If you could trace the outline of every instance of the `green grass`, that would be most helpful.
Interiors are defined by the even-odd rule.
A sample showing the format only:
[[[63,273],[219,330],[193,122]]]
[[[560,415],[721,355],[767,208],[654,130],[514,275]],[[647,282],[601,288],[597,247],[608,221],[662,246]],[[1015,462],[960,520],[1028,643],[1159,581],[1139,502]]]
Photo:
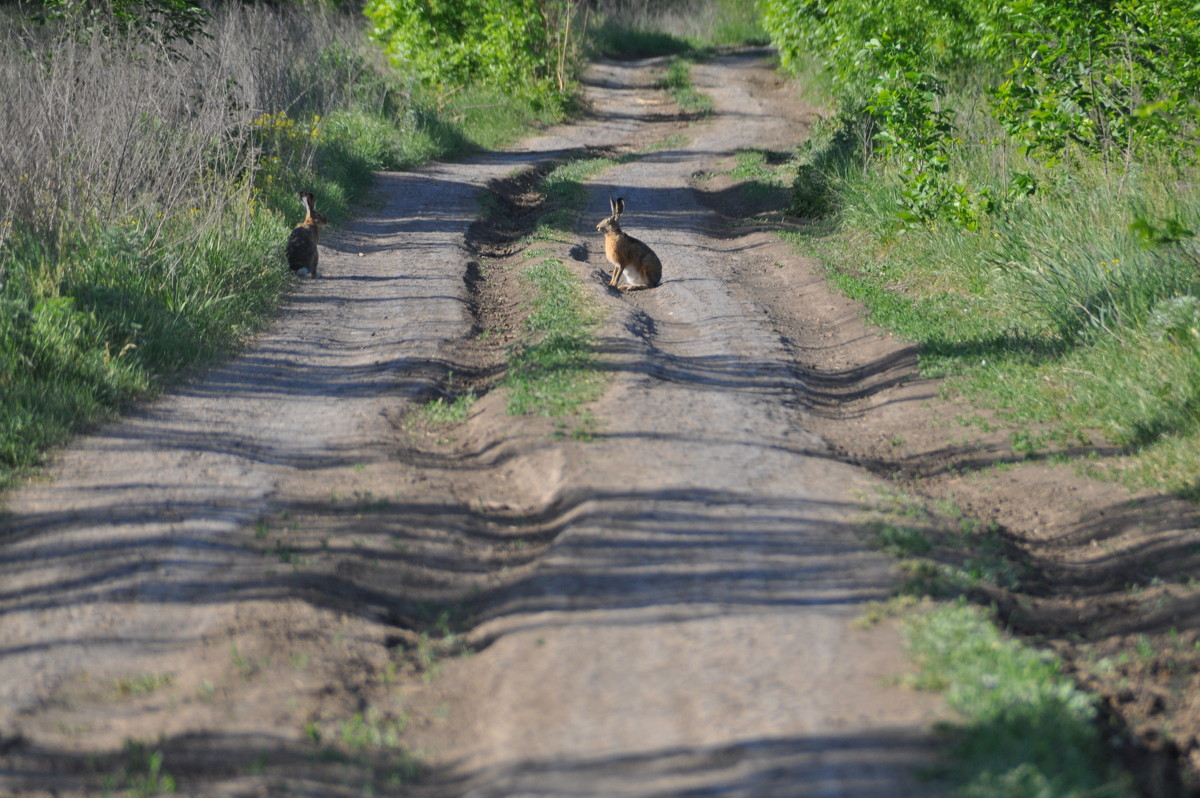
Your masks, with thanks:
[[[578,279],[558,257],[544,257],[555,251],[553,247],[528,248],[538,242],[563,244],[570,235],[590,194],[584,182],[620,161],[606,158],[582,158],[561,163],[540,179],[538,188],[543,197],[544,211],[525,240],[527,258],[537,261],[525,267],[522,275],[531,287],[530,311],[520,341],[510,352],[504,386],[509,390],[507,410],[510,414],[559,417],[579,414],[581,406],[600,397],[606,381],[594,351],[594,331],[599,323],[599,313],[586,296]]]
[[[625,20],[607,15],[599,23],[592,26],[589,32],[590,48],[594,53],[604,56],[624,58],[642,58],[661,55],[670,55],[690,53],[694,49],[692,43],[683,37],[639,25],[631,25]]]
[[[691,82],[690,73],[694,62],[685,58],[677,57],[670,60],[666,73],[659,82],[659,87],[667,90],[680,108],[688,113],[703,115],[711,114],[715,105],[709,96],[697,90]]]
[[[922,500],[899,493],[886,492],[880,495],[865,523],[872,533],[871,543],[877,549],[899,560],[898,572],[905,577],[898,594],[918,598],[931,597],[943,599],[980,596],[992,589],[1018,590],[1028,573],[1027,567],[1008,550],[998,525],[968,517],[950,502],[941,502],[931,506]]]
[[[527,238],[527,242],[540,241],[560,241],[563,236],[571,233],[578,217],[590,194],[585,184],[587,180],[616,164],[625,162],[629,159],[591,158],[582,158],[565,162],[552,170],[539,181],[539,190],[543,195],[546,212],[541,216],[533,233]]]
[[[477,151],[494,149],[513,142],[523,135],[551,123],[561,121],[563,114],[557,109],[538,105],[529,98],[506,93],[485,86],[463,86],[442,94],[428,87],[416,90],[413,102],[405,113],[401,133],[407,157],[387,168],[403,168],[439,159],[459,158]]]
[[[124,750],[125,766],[119,779],[110,779],[107,792],[118,786],[124,790],[126,795],[136,798],[148,798],[152,796],[175,793],[176,789],[175,778],[164,768],[164,756],[161,750],[150,750],[143,741],[130,739],[125,741]]]
[[[590,304],[577,279],[559,258],[546,258],[524,270],[524,277],[534,289],[531,314],[526,321],[526,339],[511,358],[505,384],[509,390],[508,413],[515,415],[542,415],[555,417],[576,413],[581,406],[600,397],[606,383],[594,350],[594,331],[598,323],[598,313]]]
[[[414,420],[423,426],[430,428],[436,428],[452,426],[462,423],[468,418],[477,398],[474,393],[470,392],[458,396],[451,400],[439,397],[425,404],[415,411]]]
[[[146,673],[131,677],[119,679],[116,684],[116,691],[118,695],[125,697],[129,696],[136,697],[144,696],[169,686],[174,683],[174,674],[167,672],[162,673]]]
[[[947,754],[929,775],[961,798],[1135,796],[1127,776],[1115,765],[1098,729],[1095,697],[1081,690],[1063,673],[1060,661],[1053,654],[1000,631],[991,613],[968,602],[989,598],[997,588],[1016,592],[1027,569],[1010,558],[998,527],[967,516],[949,499],[932,503],[897,491],[883,491],[865,523],[875,532],[873,546],[896,558],[905,580],[892,601],[869,607],[861,622],[866,624],[897,615],[917,672],[905,681],[914,688],[941,692],[957,717],[943,728]]]
[[[36,463],[42,451],[67,439],[73,433],[108,416],[126,402],[230,350],[274,309],[277,295],[286,284],[285,270],[279,267],[277,250],[286,228],[268,214],[246,212],[233,206],[219,222],[177,249],[154,246],[154,219],[131,217],[114,226],[99,226],[88,236],[62,241],[52,251],[26,234],[14,235],[0,254],[0,385],[0,486],[20,469]]]
[[[916,688],[940,691],[961,720],[947,727],[952,758],[937,776],[952,787],[953,794],[965,798],[1132,798],[1136,793],[1128,779],[1115,767],[1097,729],[1095,700],[1062,674],[1061,664],[1051,652],[1038,650],[999,632],[991,618],[979,609],[960,602],[909,615],[904,624],[907,644],[920,671],[913,683]]]
[[[398,748],[400,744],[400,737],[408,722],[403,716],[397,719],[386,718],[381,712],[373,708],[364,713],[356,714],[341,724],[339,738],[343,745],[354,751],[385,748]]]
[[[400,738],[408,723],[408,716],[403,713],[385,712],[373,706],[325,730],[316,722],[306,723],[303,729],[304,735],[316,748],[314,756],[316,761],[328,763],[337,768],[339,781],[343,786],[356,785],[355,795],[393,794],[398,789],[417,780],[421,769],[420,757],[403,747]]]
[[[710,17],[705,20],[705,31],[702,35],[703,40],[714,46],[766,45],[770,43],[770,38],[762,26],[757,4],[746,3],[742,0],[714,0]]]

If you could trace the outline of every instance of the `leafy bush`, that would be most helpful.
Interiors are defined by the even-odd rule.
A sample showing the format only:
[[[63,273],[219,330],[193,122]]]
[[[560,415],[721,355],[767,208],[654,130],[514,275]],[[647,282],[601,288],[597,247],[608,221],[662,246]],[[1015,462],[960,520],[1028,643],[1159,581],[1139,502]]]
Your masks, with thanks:
[[[1200,29],[1191,0],[1092,2],[1085,0],[945,0],[900,4],[874,0],[763,0],[763,20],[785,65],[798,66],[815,54],[834,89],[840,115],[868,117],[873,128],[863,145],[892,168],[903,187],[897,217],[908,226],[943,220],[970,230],[1009,201],[1028,195],[1034,183],[1014,187],[973,186],[955,166],[954,152],[963,146],[962,115],[949,111],[959,104],[945,99],[947,90],[963,89],[958,101],[983,94],[990,98],[989,111],[1004,135],[1023,151],[1053,166],[1066,159],[1097,157],[1123,168],[1136,161],[1166,159],[1179,163],[1195,160],[1199,138],[1197,107],[1200,90]]]
[[[364,11],[374,24],[372,36],[384,45],[395,64],[403,70],[417,74],[429,83],[458,85],[481,83],[559,103],[566,99],[576,67],[578,0],[463,0],[459,2],[428,2],[424,0],[369,0]]]

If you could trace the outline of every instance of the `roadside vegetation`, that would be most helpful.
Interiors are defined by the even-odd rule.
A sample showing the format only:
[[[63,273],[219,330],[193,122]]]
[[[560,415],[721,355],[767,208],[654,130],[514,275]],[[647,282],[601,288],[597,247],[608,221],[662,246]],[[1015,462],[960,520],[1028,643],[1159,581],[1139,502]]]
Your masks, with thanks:
[[[1001,632],[985,611],[964,602],[955,602],[931,611],[911,614],[904,623],[909,648],[921,673],[911,681],[914,687],[942,691],[949,705],[962,719],[949,745],[951,755],[944,766],[933,774],[955,785],[956,794],[976,798],[1020,796],[1031,798],[1132,798],[1137,794],[1129,778],[1112,759],[1099,730],[1096,700],[1063,674],[1060,660]]]
[[[666,71],[658,86],[668,91],[675,102],[683,111],[700,116],[709,115],[713,109],[713,102],[709,97],[695,88],[691,81],[690,72],[694,62],[688,58],[677,56],[670,60]]]
[[[584,406],[602,395],[608,374],[595,349],[595,332],[601,321],[601,310],[588,297],[579,278],[565,264],[566,250],[570,247],[579,218],[591,195],[586,183],[611,167],[634,160],[649,152],[678,143],[672,139],[653,143],[644,150],[617,157],[584,157],[561,162],[539,178],[534,187],[540,198],[539,214],[520,241],[526,262],[520,274],[529,288],[528,314],[514,344],[508,348],[502,385],[508,392],[506,410],[513,415],[540,415],[559,419],[562,427],[572,426],[571,434],[580,438],[590,434],[591,419]],[[456,402],[473,402],[474,394],[457,397]]]
[[[1200,33],[1192,3],[1179,0],[1095,4],[1070,0],[1034,0],[1005,5],[977,0],[901,5],[865,0],[829,4],[788,0],[766,0],[763,16],[785,67],[813,76],[824,92],[830,113],[801,156],[793,203],[796,212],[813,220],[811,231],[795,238],[827,261],[838,287],[869,306],[874,321],[921,345],[922,374],[949,377],[948,389],[965,393],[1023,431],[1013,437],[1023,455],[1046,455],[1055,444],[1112,442],[1123,455],[1085,467],[1127,483],[1200,499],[1200,229],[1200,191],[1196,182],[1200,135]]]

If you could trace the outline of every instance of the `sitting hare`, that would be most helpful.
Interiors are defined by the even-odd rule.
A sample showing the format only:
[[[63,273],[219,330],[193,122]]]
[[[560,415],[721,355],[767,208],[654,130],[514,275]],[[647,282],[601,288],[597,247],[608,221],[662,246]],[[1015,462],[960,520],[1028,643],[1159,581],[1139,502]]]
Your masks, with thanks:
[[[595,229],[605,233],[605,254],[614,267],[609,286],[624,290],[657,287],[661,282],[662,265],[657,255],[643,242],[624,233],[619,226],[619,219],[624,209],[624,198],[614,200],[610,198],[612,215],[599,223]],[[618,284],[623,275],[624,283]]]
[[[322,214],[314,210],[314,198],[312,193],[300,192],[299,196],[306,209],[306,218],[292,230],[286,246],[286,255],[290,268],[299,275],[316,277],[318,269],[318,253],[319,227],[328,223],[328,219]]]

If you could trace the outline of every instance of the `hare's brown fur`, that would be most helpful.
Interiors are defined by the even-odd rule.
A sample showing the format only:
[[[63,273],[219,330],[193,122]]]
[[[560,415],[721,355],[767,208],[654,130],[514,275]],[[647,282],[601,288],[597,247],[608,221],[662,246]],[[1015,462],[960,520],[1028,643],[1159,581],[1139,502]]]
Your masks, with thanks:
[[[300,192],[300,198],[306,210],[306,218],[291,231],[286,247],[286,255],[290,268],[298,273],[316,277],[318,268],[318,255],[319,227],[328,223],[327,217],[314,210],[314,196],[309,192]]]
[[[612,215],[599,223],[595,229],[605,234],[605,255],[614,268],[608,285],[622,290],[657,287],[661,283],[662,265],[657,255],[643,242],[623,232],[619,224],[619,218],[624,209],[624,198],[609,201]],[[626,283],[619,284],[623,276]]]

